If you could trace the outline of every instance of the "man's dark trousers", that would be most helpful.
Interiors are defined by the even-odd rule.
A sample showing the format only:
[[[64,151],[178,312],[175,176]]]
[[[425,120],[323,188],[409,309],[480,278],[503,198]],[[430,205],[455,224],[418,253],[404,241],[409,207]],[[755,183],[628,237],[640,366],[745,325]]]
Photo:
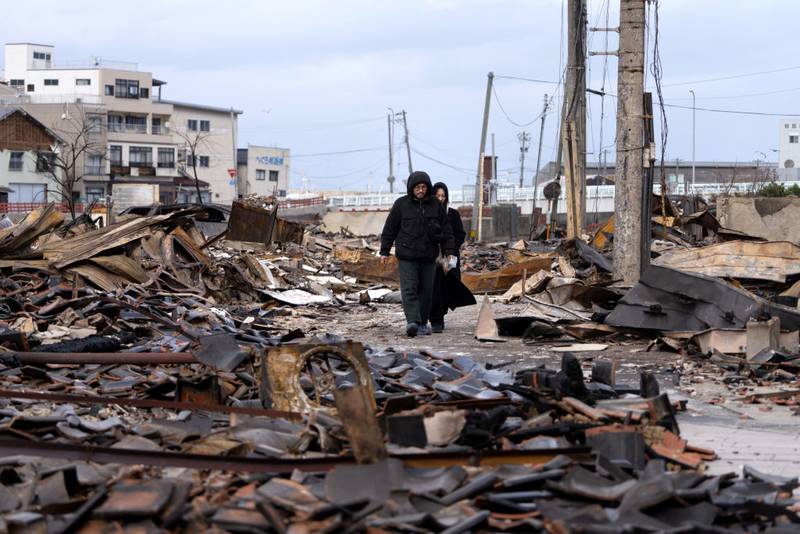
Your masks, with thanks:
[[[436,264],[435,260],[401,260],[398,263],[402,301],[407,323],[415,323],[419,325],[427,324],[430,312]]]

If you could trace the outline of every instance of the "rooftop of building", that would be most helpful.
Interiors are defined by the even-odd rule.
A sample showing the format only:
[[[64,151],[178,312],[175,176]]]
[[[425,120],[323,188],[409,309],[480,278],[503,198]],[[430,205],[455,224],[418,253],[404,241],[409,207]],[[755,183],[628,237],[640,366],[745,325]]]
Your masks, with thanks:
[[[233,113],[237,115],[243,114],[243,111],[232,108],[224,108],[215,106],[203,105],[164,99],[156,100],[154,102],[159,102],[174,105],[172,106],[179,107],[188,108],[221,113]]]

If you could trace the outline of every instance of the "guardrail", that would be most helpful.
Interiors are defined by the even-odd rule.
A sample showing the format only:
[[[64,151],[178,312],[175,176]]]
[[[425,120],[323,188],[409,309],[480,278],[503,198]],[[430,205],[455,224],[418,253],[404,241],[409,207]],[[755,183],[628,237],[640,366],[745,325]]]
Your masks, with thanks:
[[[279,201],[278,205],[280,209],[307,207],[327,205],[327,200],[322,196],[317,196],[319,197],[314,197],[302,199],[290,199],[282,201]]]

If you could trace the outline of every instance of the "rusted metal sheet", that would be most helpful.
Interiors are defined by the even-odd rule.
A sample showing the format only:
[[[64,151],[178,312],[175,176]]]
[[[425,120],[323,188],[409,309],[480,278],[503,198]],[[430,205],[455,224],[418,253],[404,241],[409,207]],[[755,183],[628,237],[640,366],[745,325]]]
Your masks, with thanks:
[[[542,270],[550,270],[553,257],[549,254],[519,263],[507,265],[499,270],[482,273],[463,273],[461,279],[465,286],[473,293],[490,293],[504,291],[510,288],[513,284],[519,280],[523,273],[532,273]]]
[[[272,230],[274,213],[260,208],[234,201],[228,221],[227,239],[237,241],[264,243],[269,243]]]
[[[354,456],[359,463],[374,463],[387,457],[383,434],[379,428],[376,416],[374,397],[370,396],[369,388],[360,384],[346,389],[334,388],[334,394],[338,415],[344,426]]]
[[[360,281],[372,283],[381,283],[392,284],[396,286],[399,284],[399,275],[397,258],[393,256],[389,257],[386,265],[381,264],[380,258],[362,251],[347,251],[353,254],[340,253],[337,247],[335,255],[344,259],[341,267],[344,274],[354,277]]]
[[[790,242],[771,242],[731,241],[700,248],[678,249],[666,252],[660,257],[654,260],[654,264],[717,278],[734,278],[764,280],[785,284],[787,276],[800,274],[800,246]]]

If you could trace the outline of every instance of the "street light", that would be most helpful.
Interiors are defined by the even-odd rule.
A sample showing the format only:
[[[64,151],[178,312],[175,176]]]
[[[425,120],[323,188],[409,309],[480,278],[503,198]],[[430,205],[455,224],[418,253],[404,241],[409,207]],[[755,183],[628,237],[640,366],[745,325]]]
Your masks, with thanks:
[[[690,90],[692,97],[692,178],[691,185],[693,189],[695,182],[696,152],[696,124],[695,120],[696,110],[696,104],[695,106],[696,98],[694,90]]]

